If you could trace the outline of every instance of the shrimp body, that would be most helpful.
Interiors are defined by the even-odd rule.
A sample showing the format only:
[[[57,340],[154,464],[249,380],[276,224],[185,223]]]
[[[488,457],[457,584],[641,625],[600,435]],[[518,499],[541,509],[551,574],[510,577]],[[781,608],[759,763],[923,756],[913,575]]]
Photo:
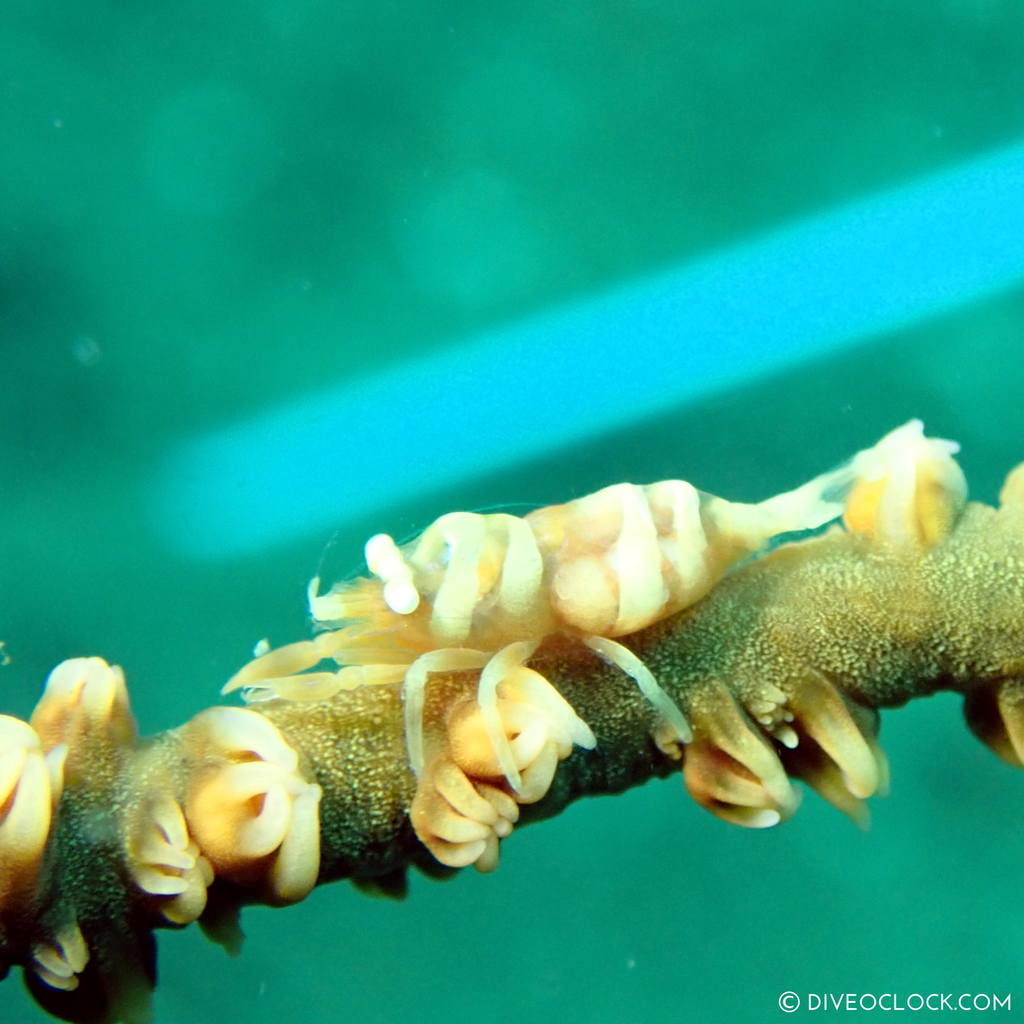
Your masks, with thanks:
[[[692,736],[684,716],[640,659],[616,640],[697,603],[733,565],[783,533],[815,529],[841,514],[853,477],[849,465],[816,478],[798,488],[756,504],[735,503],[701,492],[685,481],[669,480],[647,485],[616,484],[566,503],[539,509],[525,516],[455,512],[441,516],[416,539],[399,547],[386,533],[371,537],[365,550],[370,576],[334,585],[328,593],[320,594],[318,577],[309,584],[310,612],[315,624],[325,631],[312,640],[287,646],[255,659],[232,679],[226,689],[246,687],[249,699],[322,699],[343,688],[372,683],[403,683],[410,763],[418,776],[425,766],[421,716],[429,673],[480,668],[479,703],[509,784],[517,790],[519,777],[496,718],[497,687],[531,657],[545,637],[572,636],[632,677],[658,714],[659,725],[654,734],[660,746],[674,752]],[[343,666],[335,672],[303,672],[328,657]],[[593,746],[593,736],[574,725],[580,744]]]
[[[779,533],[816,528],[839,515],[843,505],[822,495],[842,495],[849,480],[846,469],[819,477],[795,491],[749,506],[704,494],[685,481],[673,480],[647,485],[617,484],[564,504],[541,508],[522,518],[506,514],[449,513],[439,518],[413,541],[399,548],[387,534],[374,535],[366,545],[367,563],[375,578],[336,584],[327,595],[317,595],[315,579],[310,594],[311,617],[321,626],[361,620],[374,633],[402,628],[407,634],[401,642],[426,650],[444,646],[464,646],[492,650],[519,639],[541,639],[554,633],[616,637],[635,632],[691,605],[704,596],[731,565],[758,550]]]

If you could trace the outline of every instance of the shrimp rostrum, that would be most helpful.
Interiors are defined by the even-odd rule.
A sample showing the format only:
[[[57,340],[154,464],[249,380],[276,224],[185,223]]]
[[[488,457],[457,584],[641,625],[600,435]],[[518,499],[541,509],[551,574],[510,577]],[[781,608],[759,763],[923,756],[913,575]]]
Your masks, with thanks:
[[[369,539],[364,552],[371,576],[337,584],[322,595],[319,577],[309,583],[309,607],[315,625],[324,631],[309,641],[291,644],[257,657],[232,678],[226,689],[246,688],[247,699],[323,699],[344,688],[373,683],[402,683],[410,764],[418,777],[424,769],[423,705],[430,673],[480,668],[478,703],[501,770],[514,791],[522,781],[496,712],[498,687],[531,658],[543,639],[556,635],[574,638],[632,677],[657,714],[656,737],[663,748],[689,741],[691,731],[679,707],[668,697],[645,664],[617,639],[691,606],[706,594],[732,565],[763,548],[776,535],[818,528],[839,515],[853,478],[850,465],[819,476],[796,489],[754,504],[732,502],[700,491],[681,479],[642,485],[619,483],[561,505],[545,507],[524,516],[454,512],[441,516],[413,541],[400,546],[385,533]],[[575,743],[593,746],[590,729],[565,708],[564,721]],[[333,672],[304,672],[330,658],[343,667]]]

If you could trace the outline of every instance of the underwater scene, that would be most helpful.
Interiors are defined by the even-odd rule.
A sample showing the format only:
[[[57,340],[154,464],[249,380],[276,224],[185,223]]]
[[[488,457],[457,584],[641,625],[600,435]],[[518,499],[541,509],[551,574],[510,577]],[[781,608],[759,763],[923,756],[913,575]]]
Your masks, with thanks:
[[[919,0],[772,4],[756,0],[531,3],[304,0],[137,5],[7,0],[0,11],[0,326],[4,379],[0,394],[0,714],[28,719],[55,664],[93,655],[122,666],[141,735],[163,733],[215,704],[245,705],[220,688],[258,652],[311,637],[307,587],[365,575],[364,542],[377,533],[405,543],[449,511],[526,513],[619,484],[679,480],[736,502],[758,502],[834,469],[908,420],[921,419],[928,437],[956,440],[971,500],[996,505],[1004,478],[1024,456],[1024,6],[1005,0]],[[943,693],[883,711],[879,739],[891,766],[890,793],[869,798],[870,826],[860,828],[806,786],[801,807],[777,828],[737,828],[689,799],[678,769],[614,796],[580,800],[505,839],[496,871],[410,872],[404,900],[369,894],[341,879],[286,907],[244,907],[241,953],[233,958],[195,926],[160,929],[155,1022],[392,1021],[762,1021],[949,1011],[965,993],[975,1016],[1007,1019],[1024,1008],[1019,899],[1024,775],[992,755],[965,724],[961,696]],[[38,1024],[52,1019],[26,990],[17,964],[0,988],[0,1022]],[[4,848],[17,846],[0,824],[0,908],[8,891]]]

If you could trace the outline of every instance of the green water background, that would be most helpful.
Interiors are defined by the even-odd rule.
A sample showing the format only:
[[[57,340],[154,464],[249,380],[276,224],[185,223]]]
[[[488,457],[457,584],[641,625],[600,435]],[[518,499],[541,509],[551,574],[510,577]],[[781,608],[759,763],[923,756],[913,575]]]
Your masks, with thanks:
[[[254,556],[216,563],[189,563],[160,544],[143,512],[153,466],[175,442],[562,302],[572,301],[1011,142],[1024,133],[1024,6],[995,0],[780,3],[448,3],[293,0],[162,5],[7,0],[0,12],[0,488],[0,633],[12,660],[0,673],[0,711],[28,715],[47,670],[63,657],[95,652],[124,665],[143,730],[169,728],[208,703],[261,635],[282,642],[304,635],[303,588],[328,538],[309,535]],[[729,828],[696,809],[672,779],[618,798],[585,802],[508,840],[495,877],[466,873],[444,885],[415,878],[406,904],[376,902],[336,884],[288,911],[247,910],[245,954],[232,962],[192,930],[162,936],[157,1021],[453,1021],[776,1021],[779,992],[1015,992],[1024,1000],[1019,873],[1024,782],[967,735],[954,699],[940,698],[886,716],[883,731],[895,782],[863,835],[812,796],[790,824],[763,834]],[[974,495],[993,501],[1003,472],[1024,456],[1021,340],[1024,294],[1019,290],[807,362],[799,368],[497,473],[487,466],[455,493],[435,491],[393,509],[390,522],[349,523],[336,544],[354,560],[370,531],[423,524],[447,509],[555,499],[617,481],[683,477],[712,492],[752,499],[798,482],[916,414],[938,435],[958,438]],[[44,1020],[12,978],[0,988],[0,1020],[23,1024]],[[323,472],[344,473],[344,437]],[[679,373],[700,338],[678,339]]]

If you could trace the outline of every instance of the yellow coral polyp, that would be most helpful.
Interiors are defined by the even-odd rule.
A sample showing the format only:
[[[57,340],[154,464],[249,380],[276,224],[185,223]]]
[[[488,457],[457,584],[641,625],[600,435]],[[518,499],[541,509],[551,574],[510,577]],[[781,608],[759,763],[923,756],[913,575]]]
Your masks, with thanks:
[[[498,841],[506,837],[518,819],[518,805],[535,803],[547,794],[559,762],[568,757],[575,744],[590,750],[596,742],[589,728],[541,674],[522,665],[505,672],[494,694],[494,713],[502,733],[502,743],[495,744],[490,718],[476,702],[464,699],[449,711],[442,747],[435,752],[409,811],[418,836],[442,864],[451,867],[475,866],[479,871],[491,871],[498,866]],[[494,751],[500,745],[510,758],[519,784],[511,795],[501,787],[507,777],[509,767]]]
[[[43,695],[29,721],[39,735],[45,750],[49,751],[63,745],[70,751],[65,765],[67,771],[83,769],[81,753],[101,745],[123,746],[132,743],[136,734],[136,725],[129,709],[127,692],[123,673],[119,666],[110,666],[101,658],[72,658],[57,666],[47,679]]]
[[[57,786],[51,785],[51,771],[44,755],[40,736],[29,725],[13,717],[0,714],[0,923],[35,879],[49,834],[53,802],[59,797],[62,779],[56,779]]]
[[[849,496],[843,518],[849,530],[900,546],[930,547],[947,535],[966,500],[967,486],[963,473],[953,458],[959,446],[954,442],[924,437],[922,421],[913,420],[884,437],[877,445],[857,456],[852,465],[858,478]]]
[[[80,974],[89,962],[89,952],[77,923],[63,929],[54,939],[52,943],[41,943],[32,947],[32,964],[35,974],[44,982],[54,988],[66,991],[73,991],[78,987]]]
[[[187,741],[203,760],[190,781],[185,800],[185,819],[203,857],[209,861],[217,875],[248,884],[260,879],[270,897],[281,902],[293,902],[304,897],[315,883],[319,867],[319,824],[316,810],[322,793],[319,786],[306,780],[299,770],[297,754],[266,719],[250,709],[214,708],[195,717],[186,730]]]

